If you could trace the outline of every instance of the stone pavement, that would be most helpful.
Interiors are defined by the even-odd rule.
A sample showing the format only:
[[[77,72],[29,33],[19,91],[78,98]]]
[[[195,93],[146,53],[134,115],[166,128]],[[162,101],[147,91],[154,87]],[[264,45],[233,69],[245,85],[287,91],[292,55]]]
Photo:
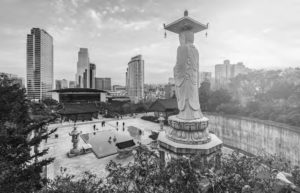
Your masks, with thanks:
[[[113,160],[118,163],[125,164],[132,160],[134,158],[130,157],[120,160],[116,158],[116,155],[114,155],[100,159],[97,159],[93,152],[91,153],[71,158],[68,158],[66,154],[72,147],[71,138],[69,134],[73,129],[74,123],[64,123],[62,124],[54,124],[49,126],[50,129],[56,127],[58,128],[56,134],[58,134],[58,138],[55,138],[53,133],[47,141],[41,146],[45,148],[49,148],[49,152],[46,156],[55,158],[54,162],[47,167],[47,177],[51,179],[60,174],[60,167],[67,168],[67,173],[75,175],[76,177],[80,177],[80,173],[81,174],[86,171],[96,174],[100,177],[106,176],[105,166],[110,162],[108,161]],[[83,133],[89,133],[93,132],[93,125],[95,124],[98,131],[115,129],[116,121],[120,122],[119,123],[119,128],[122,128],[122,123],[125,122],[125,127],[132,126],[139,128],[144,131],[159,130],[159,124],[143,120],[139,118],[133,118],[127,117],[123,119],[104,119],[95,120],[88,122],[83,122],[77,123],[77,130]],[[84,142],[81,137],[78,146],[80,150]],[[102,120],[106,121],[105,127],[101,127],[101,122]]]
[[[107,175],[105,168],[111,159],[117,162],[117,163],[126,164],[133,160],[132,156],[121,160],[116,158],[117,155],[114,155],[99,159],[92,153],[86,154],[71,158],[68,158],[66,154],[72,148],[71,137],[69,134],[73,129],[74,123],[64,123],[62,124],[54,124],[49,126],[49,128],[58,128],[56,134],[60,135],[56,140],[53,133],[46,143],[42,144],[42,148],[49,148],[49,152],[46,156],[55,158],[54,162],[47,167],[47,177],[51,179],[60,174],[60,167],[67,168],[67,173],[75,175],[76,178],[80,178],[81,174],[86,171],[96,174],[100,177],[103,177]],[[141,115],[139,115],[134,118],[132,117],[125,117],[124,119],[100,119],[87,122],[81,122],[77,123],[77,130],[83,133],[89,133],[93,132],[93,125],[95,124],[98,131],[115,129],[117,120],[119,123],[119,128],[122,128],[122,122],[125,122],[125,127],[132,126],[136,127],[144,131],[148,131],[149,132],[153,130],[157,131],[161,130],[159,124],[147,121],[140,119]],[[223,147],[222,151],[227,153],[231,153],[231,150]],[[80,138],[79,142],[78,147],[81,148],[84,141]],[[101,127],[101,122],[102,120],[106,121],[105,127]]]

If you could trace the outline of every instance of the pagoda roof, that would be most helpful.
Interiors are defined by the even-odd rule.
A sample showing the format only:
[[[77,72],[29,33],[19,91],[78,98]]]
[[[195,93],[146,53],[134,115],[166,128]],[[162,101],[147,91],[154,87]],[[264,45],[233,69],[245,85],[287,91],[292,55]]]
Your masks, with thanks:
[[[186,30],[190,30],[195,33],[199,32],[203,30],[208,29],[208,24],[203,24],[189,17],[187,11],[185,11],[185,16],[169,24],[164,26],[164,29],[178,34]]]

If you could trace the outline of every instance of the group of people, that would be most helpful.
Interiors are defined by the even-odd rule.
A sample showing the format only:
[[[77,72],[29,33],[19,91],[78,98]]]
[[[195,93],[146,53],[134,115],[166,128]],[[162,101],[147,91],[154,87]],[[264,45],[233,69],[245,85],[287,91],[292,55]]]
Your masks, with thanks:
[[[101,127],[105,127],[105,121],[102,121],[101,123]],[[98,130],[98,127],[97,129],[95,124],[93,125],[93,129],[94,131]]]
[[[117,120],[116,125],[118,128],[119,123]],[[125,122],[122,123],[123,127],[125,127]]]
[[[109,144],[110,143],[112,142],[112,137],[110,136],[108,140]],[[116,141],[117,139],[115,135],[113,138],[113,142],[117,142]]]

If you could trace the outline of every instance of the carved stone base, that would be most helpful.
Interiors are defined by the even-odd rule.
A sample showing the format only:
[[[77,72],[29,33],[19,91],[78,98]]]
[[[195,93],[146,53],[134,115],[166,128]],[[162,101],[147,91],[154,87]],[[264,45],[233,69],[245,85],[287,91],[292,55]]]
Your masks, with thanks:
[[[206,128],[208,127],[208,119],[204,117],[200,119],[188,120],[184,120],[180,119],[175,116],[170,116],[168,120],[169,124],[171,127],[166,129],[166,138],[167,138],[172,141],[179,143],[188,144],[203,144],[208,143],[211,139],[208,132]]]
[[[172,154],[178,155],[195,154],[199,154],[203,155],[203,159],[206,160],[214,154],[214,156],[217,152],[221,152],[223,142],[215,135],[209,133],[207,129],[209,120],[204,117],[200,119],[189,120],[185,120],[178,118],[175,114],[174,116],[170,116],[168,120],[170,127],[166,128],[164,132],[160,132],[158,137],[158,141],[160,149],[168,152],[172,152]]]
[[[177,115],[173,115],[168,118],[168,122],[170,126],[171,127],[178,130],[195,131],[203,131],[208,127],[209,119],[205,117],[201,118],[202,119],[185,120],[178,118],[177,119]]]
[[[159,135],[158,140],[160,148],[174,153],[178,155],[193,154],[209,155],[215,152],[218,152],[222,147],[223,142],[215,135],[213,134],[209,134],[210,138],[210,142],[203,144],[186,144],[175,142],[174,141],[169,139],[163,131]]]

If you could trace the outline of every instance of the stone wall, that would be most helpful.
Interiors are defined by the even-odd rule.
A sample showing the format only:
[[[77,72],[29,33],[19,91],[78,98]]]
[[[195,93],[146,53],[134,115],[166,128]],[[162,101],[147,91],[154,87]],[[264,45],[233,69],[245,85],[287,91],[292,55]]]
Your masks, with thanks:
[[[251,154],[256,154],[263,150],[268,153],[275,154],[282,156],[290,160],[292,165],[300,165],[300,128],[287,125],[270,121],[266,121],[255,119],[236,116],[215,114],[208,114],[204,115],[209,119],[209,130],[214,133],[223,140],[224,145],[226,145],[243,150]]]

